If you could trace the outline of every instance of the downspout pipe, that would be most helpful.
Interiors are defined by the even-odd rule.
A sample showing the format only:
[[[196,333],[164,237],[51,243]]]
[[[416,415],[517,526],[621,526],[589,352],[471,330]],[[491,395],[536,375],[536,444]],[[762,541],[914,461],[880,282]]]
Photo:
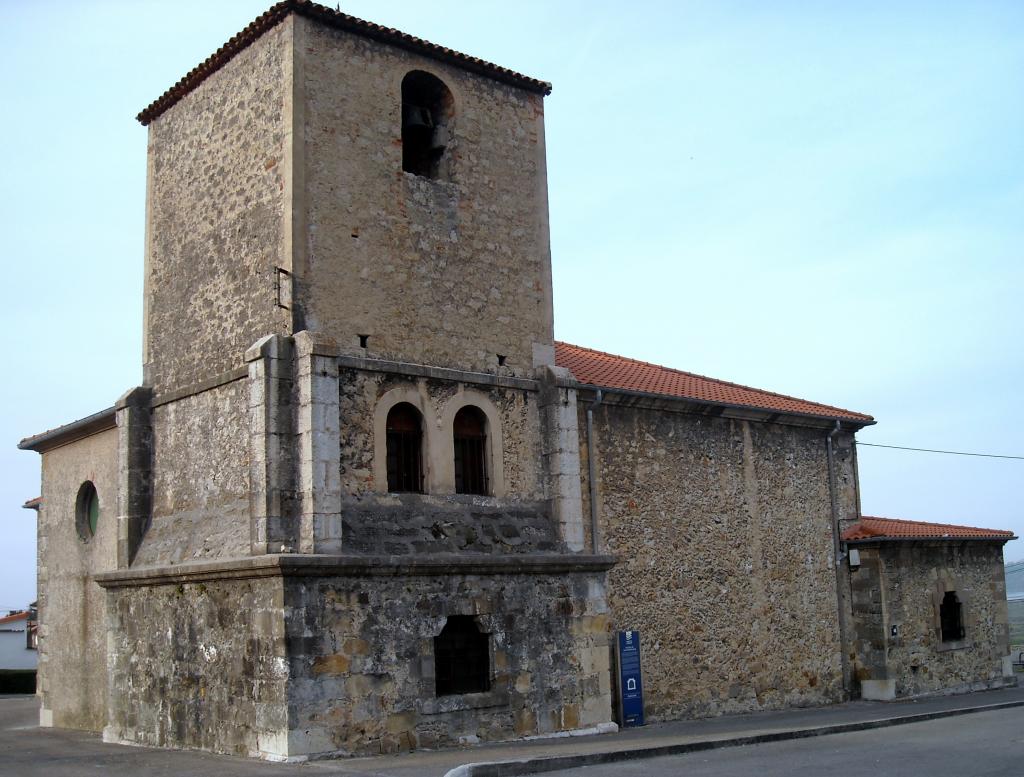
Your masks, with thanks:
[[[834,438],[841,430],[841,422],[836,419],[835,426],[828,434],[826,439],[827,449],[828,482],[829,488],[832,534],[833,538],[835,562],[837,569],[841,562],[841,556],[837,486],[835,471]]]
[[[597,389],[594,401],[589,404],[586,413],[586,425],[588,460],[588,486],[590,509],[591,539],[591,550],[592,554],[598,554],[600,545],[599,539],[597,489],[596,474],[597,470],[596,459],[596,447],[593,432],[593,410],[603,402],[603,394],[601,389]]]
[[[835,469],[834,438],[841,430],[841,422],[837,419],[834,427],[828,434],[826,438],[828,479],[831,515],[831,525],[834,553],[838,620],[843,690],[848,699],[850,692],[849,663],[844,600],[842,565],[845,555],[841,546],[837,485]]]

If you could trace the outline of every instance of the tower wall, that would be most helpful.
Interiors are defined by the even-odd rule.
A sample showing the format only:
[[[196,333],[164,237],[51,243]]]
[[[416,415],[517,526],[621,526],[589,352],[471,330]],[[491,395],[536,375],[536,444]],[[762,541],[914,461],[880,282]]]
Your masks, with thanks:
[[[293,22],[289,17],[245,48],[150,124],[148,146],[144,348],[144,381],[159,394],[182,389],[242,365],[242,353],[256,340],[267,333],[290,333],[291,313],[279,304],[280,269],[290,269],[289,235],[286,226],[290,200],[291,41]]]
[[[297,304],[305,328],[334,337],[343,353],[477,371],[523,376],[531,373],[535,362],[553,364],[551,284],[542,97],[398,48],[299,18],[296,24],[296,166],[295,241]],[[402,171],[402,80],[416,69],[439,77],[452,93],[453,104],[446,151],[448,180],[434,180]],[[360,349],[359,335],[368,335],[367,349]],[[498,353],[506,357],[506,367],[498,367]]]

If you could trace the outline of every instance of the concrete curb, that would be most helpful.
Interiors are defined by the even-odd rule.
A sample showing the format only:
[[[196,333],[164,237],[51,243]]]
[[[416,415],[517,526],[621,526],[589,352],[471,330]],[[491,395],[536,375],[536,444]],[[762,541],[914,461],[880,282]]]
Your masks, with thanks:
[[[529,759],[465,764],[447,772],[445,777],[514,777],[608,763],[773,742],[860,731],[922,722],[943,718],[1024,706],[1024,700],[1014,701],[870,720],[772,732],[768,733],[684,742],[643,748],[561,756],[552,756]]]

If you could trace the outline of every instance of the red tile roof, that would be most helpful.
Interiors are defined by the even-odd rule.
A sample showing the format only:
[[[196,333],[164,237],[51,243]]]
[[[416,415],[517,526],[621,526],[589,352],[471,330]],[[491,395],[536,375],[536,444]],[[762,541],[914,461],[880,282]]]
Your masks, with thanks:
[[[27,610],[19,613],[11,614],[6,616],[0,617],[0,625],[5,625],[13,623],[20,620],[27,620],[30,614]]]
[[[384,27],[307,0],[283,0],[270,8],[233,37],[212,55],[187,74],[160,97],[138,114],[137,119],[146,126],[199,85],[207,77],[221,68],[239,52],[250,45],[292,13],[319,21],[329,26],[373,39],[445,62],[513,86],[544,95],[550,94],[552,88],[550,83],[533,78],[478,58],[461,53],[391,28]]]
[[[42,502],[42,496],[38,496],[28,500],[22,505],[23,508],[28,509],[37,509],[41,506]]]
[[[854,421],[861,424],[870,424],[875,422],[871,416],[699,375],[561,342],[555,342],[556,364],[569,369],[580,383],[599,387],[683,398],[718,405],[756,408],[783,413]]]
[[[1012,531],[998,530],[947,524],[864,516],[855,524],[842,533],[842,540],[847,541],[878,539],[896,540],[955,539],[1007,540],[1016,539]]]

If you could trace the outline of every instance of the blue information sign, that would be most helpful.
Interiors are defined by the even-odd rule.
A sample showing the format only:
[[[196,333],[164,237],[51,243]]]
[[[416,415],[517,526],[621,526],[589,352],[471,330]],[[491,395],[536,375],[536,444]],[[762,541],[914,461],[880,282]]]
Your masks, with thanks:
[[[617,650],[619,681],[619,696],[620,724],[624,727],[644,726],[644,711],[641,672],[640,635],[638,631],[619,631],[617,642]]]

